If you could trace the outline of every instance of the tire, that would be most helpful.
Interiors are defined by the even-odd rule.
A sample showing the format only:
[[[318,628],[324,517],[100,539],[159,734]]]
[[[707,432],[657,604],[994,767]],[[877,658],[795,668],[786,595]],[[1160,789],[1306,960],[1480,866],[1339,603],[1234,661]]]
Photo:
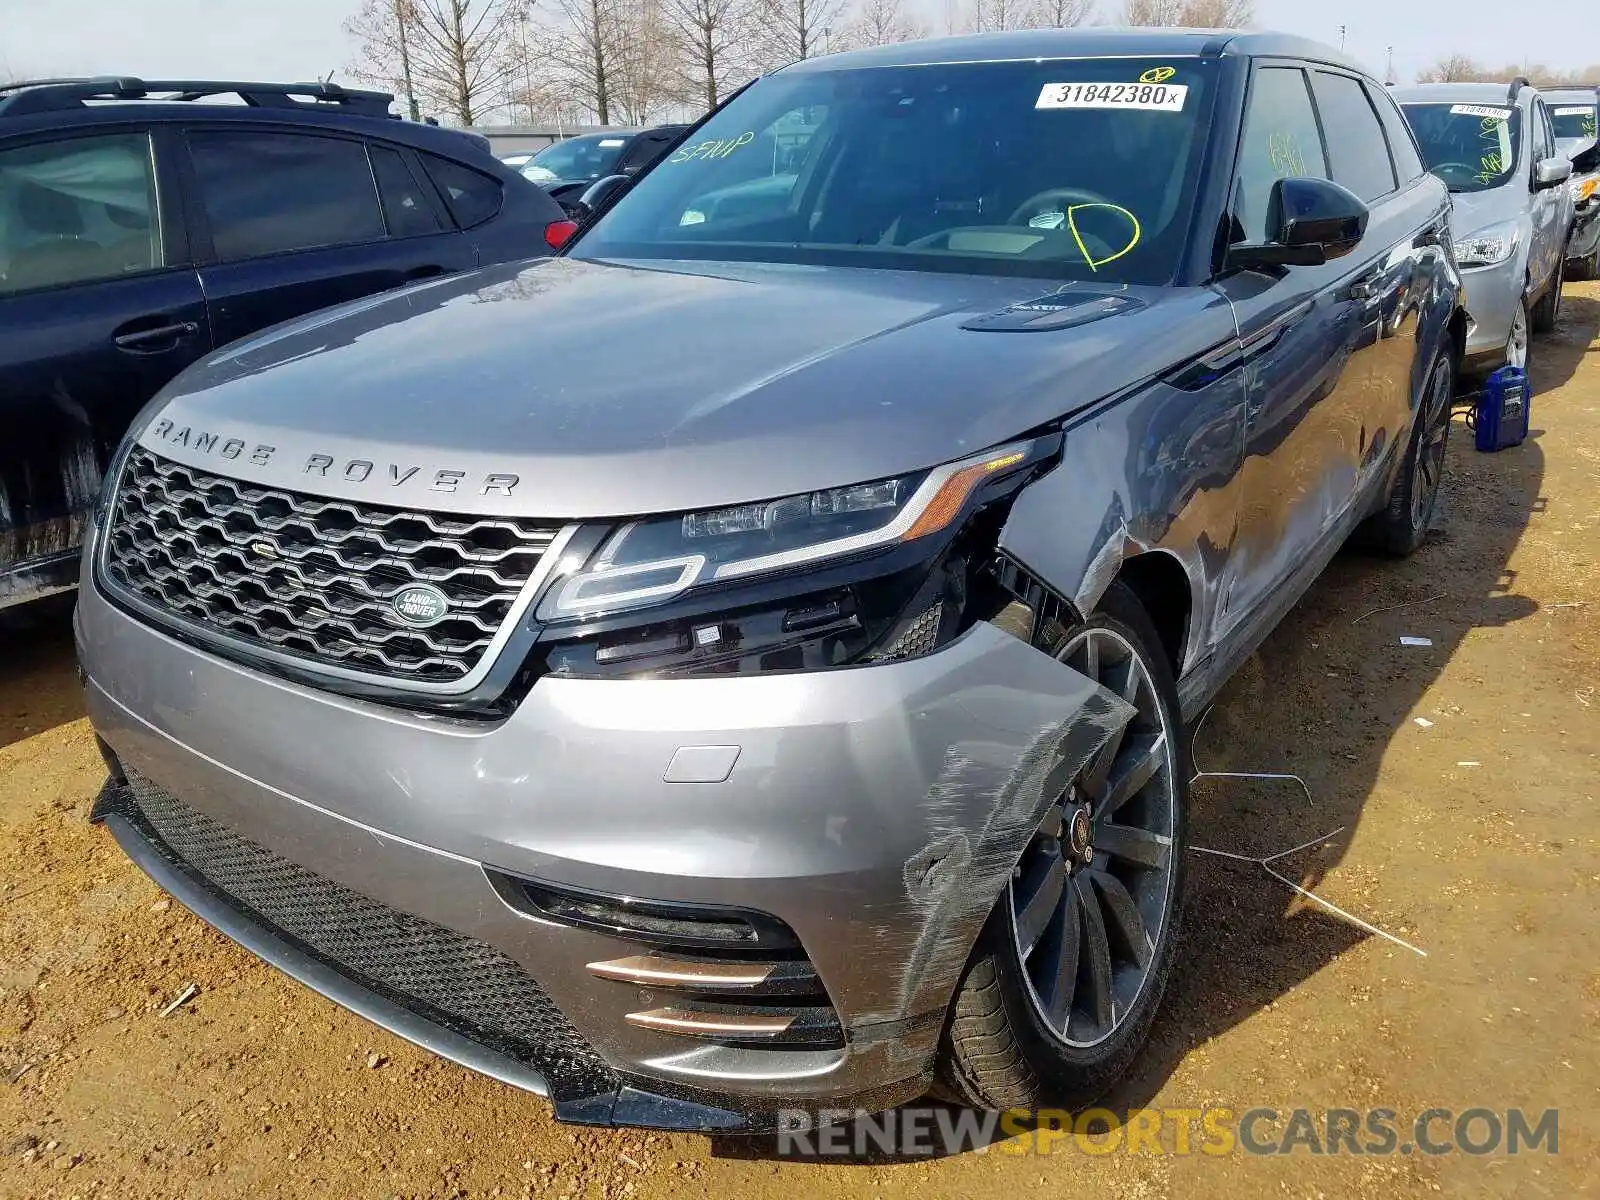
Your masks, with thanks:
[[[1552,279],[1545,295],[1534,308],[1531,315],[1531,330],[1537,334],[1549,334],[1557,328],[1562,304],[1565,262],[1558,263]]]
[[[1445,462],[1451,421],[1454,375],[1453,361],[1448,351],[1439,353],[1425,385],[1404,460],[1391,488],[1387,504],[1370,522],[1371,539],[1381,552],[1397,558],[1409,556],[1422,545],[1435,511]]]
[[[976,1108],[1085,1107],[1104,1095],[1128,1070],[1148,1036],[1173,966],[1183,896],[1188,800],[1188,749],[1170,665],[1146,611],[1130,588],[1114,582],[1093,616],[1062,635],[1060,658],[1081,671],[1091,670],[1087,646],[1094,646],[1101,682],[1134,699],[1140,711],[1113,743],[1072,781],[1025,848],[1013,875],[981,933],[955,995],[941,1048],[936,1087],[947,1099]],[[1117,779],[1137,780],[1134,764],[1154,764],[1154,774],[1106,812]],[[1067,979],[1059,966],[1075,950],[1072,986],[1055,993],[1057,1020],[1047,1017],[1051,997],[1040,982]],[[1049,899],[1052,855],[1063,863],[1060,900]],[[1133,936],[1140,927],[1148,934],[1146,964],[1139,966]],[[1131,901],[1139,919],[1129,923],[1125,901]],[[1084,800],[1100,799],[1092,820]],[[1094,985],[1098,977],[1114,980],[1105,990]]]
[[[1531,360],[1533,353],[1532,331],[1533,321],[1533,314],[1524,296],[1519,307],[1520,329],[1515,323],[1508,334],[1507,349],[1503,364],[1521,366],[1525,371],[1531,369]],[[1516,361],[1519,356],[1515,351],[1520,337],[1520,363]]]
[[[1565,269],[1565,278],[1574,281],[1585,281],[1595,279],[1600,273],[1600,245],[1583,259],[1568,260]]]

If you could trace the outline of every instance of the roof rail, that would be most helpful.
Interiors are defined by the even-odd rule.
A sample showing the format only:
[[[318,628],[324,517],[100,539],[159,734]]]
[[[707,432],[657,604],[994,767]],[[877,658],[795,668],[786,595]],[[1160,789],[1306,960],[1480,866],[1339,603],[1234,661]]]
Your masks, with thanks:
[[[250,107],[311,109],[333,107],[360,114],[390,116],[391,93],[346,88],[334,83],[273,83],[238,81],[144,80],[134,77],[105,77],[24,81],[0,87],[0,117],[76,109],[96,101],[194,102],[231,94]]]
[[[1522,88],[1532,86],[1530,80],[1525,76],[1519,75],[1512,80],[1508,89],[1507,102],[1514,104]]]

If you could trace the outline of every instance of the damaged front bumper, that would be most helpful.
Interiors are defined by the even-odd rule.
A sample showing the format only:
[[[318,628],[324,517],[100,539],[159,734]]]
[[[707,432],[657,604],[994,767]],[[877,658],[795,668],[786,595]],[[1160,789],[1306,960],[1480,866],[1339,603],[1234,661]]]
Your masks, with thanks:
[[[292,685],[199,652],[132,619],[86,584],[76,620],[90,713],[114,767],[99,813],[138,864],[199,915],[316,990],[437,1053],[551,1098],[561,1120],[705,1129],[763,1128],[784,1108],[881,1108],[918,1096],[928,1083],[947,1007],[973,943],[1048,802],[1046,778],[1076,771],[1130,715],[1122,700],[992,625],[980,623],[942,651],[910,662],[812,673],[682,680],[541,680],[509,719],[491,725],[409,714]]]

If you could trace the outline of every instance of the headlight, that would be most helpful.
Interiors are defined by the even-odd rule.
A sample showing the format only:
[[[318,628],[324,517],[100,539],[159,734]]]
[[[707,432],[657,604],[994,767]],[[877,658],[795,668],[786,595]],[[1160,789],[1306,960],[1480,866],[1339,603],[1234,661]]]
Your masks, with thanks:
[[[1012,498],[1035,475],[1057,461],[1063,437],[1049,433],[952,464],[865,483],[716,509],[636,520],[617,528],[585,528],[573,541],[572,561],[562,563],[536,608],[535,644],[520,678],[524,684],[543,675],[597,678],[739,674],[816,670],[904,660],[936,652],[978,621],[992,618],[1009,600],[992,575],[999,535]]]
[[[1458,265],[1465,268],[1478,268],[1498,265],[1510,259],[1517,247],[1518,228],[1515,222],[1508,222],[1481,229],[1456,241],[1456,250]]]
[[[553,585],[540,607],[539,618],[546,622],[591,618],[670,601],[699,585],[722,583],[864,553],[940,533],[964,514],[969,500],[986,482],[1030,464],[1038,458],[1037,441],[1007,445],[977,457],[927,471],[726,508],[633,521],[609,536],[590,560]]]

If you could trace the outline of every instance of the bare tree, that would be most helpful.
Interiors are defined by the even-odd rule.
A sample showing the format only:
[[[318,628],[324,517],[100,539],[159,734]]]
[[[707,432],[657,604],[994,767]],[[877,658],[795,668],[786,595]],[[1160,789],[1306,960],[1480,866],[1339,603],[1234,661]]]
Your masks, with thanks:
[[[1172,26],[1181,24],[1182,0],[1124,0],[1120,23],[1131,26]]]
[[[1444,82],[1474,82],[1492,79],[1494,73],[1467,55],[1456,54],[1441,59],[1418,75],[1418,83]]]
[[[1177,26],[1203,28],[1236,28],[1246,26],[1254,20],[1254,0],[1124,0],[1122,16],[1124,24],[1138,26]]]
[[[593,115],[602,126],[610,123],[627,47],[626,11],[622,0],[555,0],[552,22],[542,27],[535,52],[543,61],[549,76],[549,84],[557,93],[564,93],[581,109]]]
[[[1253,0],[1185,0],[1180,23],[1185,26],[1196,28],[1240,28],[1251,24],[1255,17]]]
[[[928,36],[929,30],[924,23],[906,13],[902,0],[863,0],[859,13],[846,27],[842,39],[843,44],[851,48],[884,45],[913,40]]]
[[[621,13],[613,92],[616,107],[626,123],[640,125],[648,124],[668,104],[679,100],[685,94],[683,70],[684,50],[676,29],[668,20],[662,0],[630,0]]]
[[[680,45],[683,71],[697,97],[702,97],[708,110],[716,106],[720,97],[744,64],[751,32],[751,0],[665,0],[664,12],[667,24],[673,29]]]
[[[759,56],[766,64],[777,65],[808,58],[829,51],[832,31],[839,27],[845,0],[759,0],[755,20]]]
[[[1035,9],[1034,24],[1048,28],[1073,28],[1089,23],[1095,12],[1094,0],[1040,0]]]
[[[504,104],[511,79],[511,46],[521,8],[517,0],[364,0],[357,12],[344,23],[345,31],[358,42],[357,58],[349,70],[359,79],[386,84],[448,112],[463,125],[472,125],[478,117]]]
[[[971,16],[972,29],[976,32],[991,32],[1025,28],[1033,24],[1034,6],[1032,0],[974,0]]]

